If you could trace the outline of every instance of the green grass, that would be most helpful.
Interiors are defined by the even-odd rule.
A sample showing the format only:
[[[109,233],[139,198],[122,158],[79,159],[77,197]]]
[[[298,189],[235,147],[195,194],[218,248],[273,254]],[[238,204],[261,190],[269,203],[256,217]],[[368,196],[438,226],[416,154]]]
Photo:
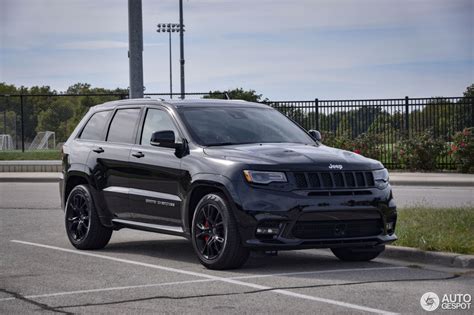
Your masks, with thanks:
[[[61,152],[58,150],[41,150],[29,151],[21,152],[21,150],[14,151],[0,151],[0,160],[61,160]]]
[[[400,209],[398,212],[398,220],[396,228],[396,233],[399,239],[393,244],[396,245],[418,248],[423,250],[452,252],[464,254],[474,254],[474,207],[436,209],[419,207]]]

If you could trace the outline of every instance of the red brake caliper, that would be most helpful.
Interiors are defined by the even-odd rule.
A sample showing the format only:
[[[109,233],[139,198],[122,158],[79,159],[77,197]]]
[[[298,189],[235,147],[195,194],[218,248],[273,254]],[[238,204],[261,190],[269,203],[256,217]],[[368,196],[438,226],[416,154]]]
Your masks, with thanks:
[[[207,230],[209,227],[209,225],[207,219],[204,224],[204,226]],[[206,243],[210,237],[208,236],[210,235],[206,235],[205,234],[204,239]]]

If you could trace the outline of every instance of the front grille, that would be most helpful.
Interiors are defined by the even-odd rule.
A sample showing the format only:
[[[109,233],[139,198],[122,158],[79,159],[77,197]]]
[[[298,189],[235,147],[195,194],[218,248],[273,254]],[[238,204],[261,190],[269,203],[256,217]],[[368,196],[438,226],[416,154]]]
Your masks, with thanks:
[[[296,187],[300,189],[317,189],[362,188],[374,187],[374,180],[372,172],[352,171],[339,172],[297,172],[293,173],[295,181]]]
[[[306,194],[309,196],[353,196],[368,195],[372,195],[372,192],[369,190],[353,190],[349,191],[343,190],[332,190],[328,191],[311,191]]]
[[[361,237],[376,236],[383,232],[382,220],[378,219],[368,219],[364,220],[347,220],[325,221],[297,221],[292,230],[292,233],[294,237],[302,239],[325,239],[342,238]]]

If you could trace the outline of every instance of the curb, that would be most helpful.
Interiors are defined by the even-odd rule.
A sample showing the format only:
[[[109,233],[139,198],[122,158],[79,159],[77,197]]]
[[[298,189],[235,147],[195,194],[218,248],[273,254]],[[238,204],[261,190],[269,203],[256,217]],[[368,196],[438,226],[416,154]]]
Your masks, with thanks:
[[[427,183],[422,181],[392,181],[391,185],[396,187],[399,186],[414,186],[437,187],[474,187],[474,184],[464,182],[454,181],[450,182],[448,181],[436,183],[434,182]],[[32,177],[19,175],[23,172],[19,172],[14,176],[2,176],[0,171],[0,182],[29,182],[33,183],[38,182],[60,182],[60,175],[54,177],[52,176],[36,176]],[[38,175],[42,173],[39,171]]]
[[[18,173],[27,172],[39,172],[37,173],[46,172],[62,172],[62,160],[0,160],[0,172],[14,172]]]
[[[442,252],[436,252],[426,251],[414,248],[399,246],[387,245],[385,251],[381,255],[382,258],[389,258],[418,263],[423,264],[430,264],[439,265],[447,267],[451,267],[467,269],[474,268],[474,255],[470,255]]]
[[[0,182],[5,183],[5,182],[14,183],[52,183],[59,182],[63,177],[62,173],[56,172],[38,173],[34,172],[28,173],[4,173],[0,172]]]
[[[38,179],[41,177],[50,177],[42,175],[45,173],[62,173],[62,160],[0,160],[0,182],[53,182],[58,180],[49,178],[45,179]],[[416,173],[395,171],[390,173],[390,182],[392,186],[416,186],[439,187],[474,187],[474,174],[442,173],[443,172],[425,173]],[[3,173],[11,173],[9,174],[1,174]]]
[[[15,183],[59,183],[60,179],[59,177],[50,177],[52,178],[46,177],[34,177],[36,178],[28,177],[0,177],[0,183],[6,183],[4,182]]]
[[[429,182],[419,181],[410,181],[398,180],[396,181],[391,181],[391,185],[396,187],[399,186],[413,186],[436,187],[474,187],[474,183],[458,181]],[[41,176],[42,172],[37,172],[39,176],[29,177],[31,176],[21,176],[22,172],[14,172],[19,175],[11,176],[2,176],[0,171],[0,182],[29,182],[33,183],[38,182],[60,182],[60,175],[56,176]]]
[[[474,187],[474,181],[437,181],[415,180],[405,180],[401,179],[399,180],[395,180],[391,179],[390,182],[391,186],[414,186],[437,187],[447,187],[445,186],[454,187]]]

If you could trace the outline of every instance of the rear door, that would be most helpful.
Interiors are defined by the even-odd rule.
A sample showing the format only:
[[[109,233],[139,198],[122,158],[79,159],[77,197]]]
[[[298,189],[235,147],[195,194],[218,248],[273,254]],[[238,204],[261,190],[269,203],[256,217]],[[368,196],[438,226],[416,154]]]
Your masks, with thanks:
[[[108,185],[103,179],[104,177],[96,173],[101,169],[99,165],[97,165],[97,158],[90,157],[95,155],[94,149],[95,150],[104,146],[108,124],[113,113],[113,109],[107,109],[109,110],[98,111],[92,114],[74,142],[69,146],[71,159],[70,160],[71,168],[85,173],[90,174],[92,190],[91,191],[94,195],[96,204],[100,209],[105,211],[107,208],[103,196],[102,189]]]
[[[138,142],[132,149],[130,153],[130,165],[133,174],[130,178],[130,202],[131,210],[137,221],[151,224],[164,225],[163,228],[172,231],[181,232],[181,215],[180,210],[182,201],[181,188],[185,174],[181,169],[181,159],[175,156],[175,149],[151,146],[150,141],[152,133],[159,131],[172,130],[175,134],[176,142],[180,142],[181,138],[179,130],[172,116],[165,107],[149,107],[146,111],[140,130]]]
[[[92,173],[97,185],[103,193],[103,197],[107,208],[115,218],[128,219],[131,217],[129,199],[129,185],[130,169],[128,165],[129,156],[132,145],[135,143],[138,124],[141,108],[137,107],[128,108],[120,107],[114,111],[107,133],[106,141],[96,145],[92,150],[89,156],[89,165],[95,165]]]

